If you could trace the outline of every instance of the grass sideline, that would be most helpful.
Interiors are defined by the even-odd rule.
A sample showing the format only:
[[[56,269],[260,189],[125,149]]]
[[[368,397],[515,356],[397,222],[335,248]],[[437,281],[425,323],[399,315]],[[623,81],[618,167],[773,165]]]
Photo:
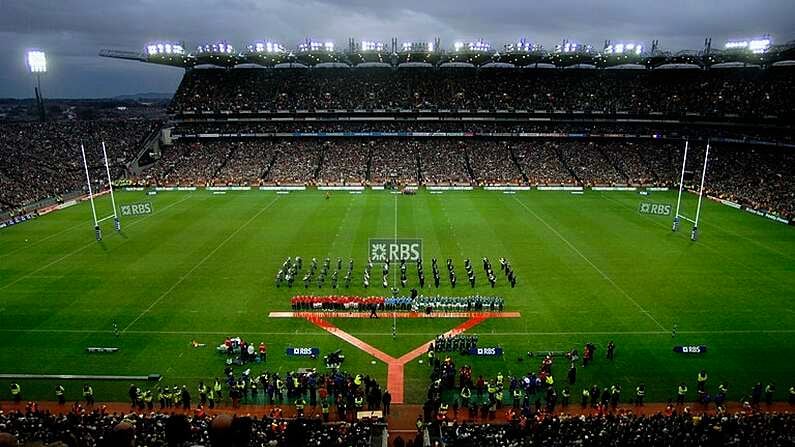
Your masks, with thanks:
[[[361,275],[369,238],[388,237],[423,238],[425,259],[453,257],[460,280],[455,290],[443,281],[438,294],[498,294],[506,297],[506,310],[522,312],[521,319],[488,320],[472,329],[484,346],[499,345],[506,349],[503,358],[456,358],[458,364],[472,363],[476,375],[522,374],[538,365],[524,356],[527,351],[564,350],[592,342],[598,346],[595,364],[579,371],[574,397],[584,385],[621,383],[626,400],[637,383],[646,382],[648,401],[664,401],[674,396],[677,382],[688,381],[694,398],[696,371],[707,368],[712,388],[727,380],[730,400],[739,400],[755,382],[776,382],[781,400],[795,375],[795,303],[795,233],[792,228],[708,201],[704,203],[701,241],[691,244],[687,225],[678,234],[670,231],[670,218],[638,214],[640,201],[675,203],[675,194],[656,192],[646,198],[632,192],[518,192],[512,195],[483,191],[397,196],[384,191],[336,192],[326,201],[318,190],[283,194],[255,191],[216,195],[200,189],[194,192],[164,192],[152,197],[140,192],[118,192],[117,203],[151,201],[153,215],[123,218],[123,233],[115,234],[107,221],[104,241],[94,242],[87,203],[0,231],[0,373],[162,375],[164,384],[194,385],[222,374],[224,359],[211,348],[228,335],[266,341],[270,353],[266,368],[285,372],[301,367],[322,367],[321,362],[284,356],[286,346],[318,346],[323,353],[342,347],[348,371],[365,371],[385,383],[386,365],[303,320],[266,318],[269,312],[289,310],[289,297],[298,293],[333,294],[333,289],[275,288],[274,276],[286,256],[355,258],[354,283],[346,293],[368,295],[389,293],[379,287],[361,289]],[[391,321],[334,319],[334,324],[389,354],[400,355],[456,325],[460,320],[398,320],[398,339],[392,340]],[[508,257],[520,279],[514,290],[502,279],[493,291],[478,270],[478,288],[471,290],[463,277],[463,258]],[[407,403],[422,403],[428,382],[428,368],[415,361],[405,367]],[[93,383],[98,400],[124,400],[128,383]],[[54,399],[53,382],[22,381],[24,398]],[[709,346],[707,355],[689,357],[671,352],[674,344]],[[86,354],[86,346],[120,346],[117,354]],[[612,339],[617,345],[615,362],[604,360],[604,347]],[[567,366],[560,362],[553,368],[559,386],[563,386]],[[79,399],[81,383],[67,383],[67,398]],[[98,201],[100,215],[110,210],[109,197]],[[8,399],[8,380],[0,380],[0,398]],[[114,319],[124,332],[117,340],[111,331]],[[208,344],[208,348],[192,349],[192,338]],[[688,195],[686,205],[693,210],[696,198]],[[413,270],[409,269],[409,285],[417,284]],[[670,337],[673,324],[679,325],[677,338]]]

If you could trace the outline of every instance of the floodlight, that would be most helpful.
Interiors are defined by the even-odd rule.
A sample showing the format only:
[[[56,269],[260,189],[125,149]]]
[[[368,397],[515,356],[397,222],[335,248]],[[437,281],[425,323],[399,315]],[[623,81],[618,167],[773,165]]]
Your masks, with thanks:
[[[748,42],[746,41],[727,41],[725,45],[726,50],[727,49],[738,49],[747,48],[748,46]]]
[[[768,38],[763,38],[761,39],[757,39],[751,40],[748,44],[748,48],[754,53],[762,53],[766,51],[769,47],[772,41]]]
[[[464,43],[459,41],[460,42],[455,42],[453,46],[454,46],[454,50],[457,51],[461,50],[464,46]]]
[[[32,50],[27,52],[27,62],[29,69],[31,73],[46,73],[47,69],[46,64],[46,57],[43,51],[36,50]]]

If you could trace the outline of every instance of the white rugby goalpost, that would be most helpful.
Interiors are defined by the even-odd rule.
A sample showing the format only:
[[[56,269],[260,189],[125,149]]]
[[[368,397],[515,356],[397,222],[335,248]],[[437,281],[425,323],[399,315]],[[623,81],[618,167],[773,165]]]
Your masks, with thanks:
[[[685,145],[682,163],[677,201],[676,206],[676,210],[672,226],[672,231],[675,232],[678,230],[681,220],[687,221],[693,224],[691,231],[690,237],[692,241],[696,241],[698,237],[698,227],[701,211],[705,180],[708,163],[710,147],[710,141],[707,139],[706,150],[704,158],[698,195],[698,202],[697,204],[695,218],[693,219],[680,213],[682,194],[684,187],[684,179],[688,154],[689,140],[685,140]]]
[[[107,156],[105,142],[101,141],[102,149],[106,171],[113,212],[109,215],[104,217],[98,218],[94,201],[95,194],[92,189],[90,175],[84,145],[81,144],[82,161],[83,161],[86,177],[89,198],[91,206],[93,220],[96,239],[98,241],[102,241],[102,233],[99,223],[110,219],[114,219],[114,227],[117,232],[121,232],[121,226],[117,211],[111,176],[109,168],[109,164]]]

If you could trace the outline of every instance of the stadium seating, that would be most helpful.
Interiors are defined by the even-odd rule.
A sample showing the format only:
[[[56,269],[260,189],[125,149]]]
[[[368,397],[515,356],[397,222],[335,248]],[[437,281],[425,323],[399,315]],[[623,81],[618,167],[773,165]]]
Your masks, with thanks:
[[[784,70],[734,70],[675,73],[669,71],[630,73],[615,71],[571,71],[497,70],[396,71],[366,70],[238,70],[193,70],[184,77],[171,106],[174,112],[197,111],[324,110],[343,109],[416,109],[561,110],[673,114],[698,113],[704,115],[788,115],[792,113],[793,78]]]

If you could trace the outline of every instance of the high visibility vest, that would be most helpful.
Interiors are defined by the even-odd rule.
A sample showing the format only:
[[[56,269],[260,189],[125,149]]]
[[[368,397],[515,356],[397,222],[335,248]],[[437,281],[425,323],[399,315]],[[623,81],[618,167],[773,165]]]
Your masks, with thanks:
[[[588,389],[583,389],[582,393],[581,393],[583,397],[587,398],[590,397],[590,394]]]
[[[520,389],[516,389],[513,393],[513,397],[516,401],[517,400],[522,398],[522,392]]]
[[[464,387],[461,391],[461,397],[467,399],[471,397],[471,392],[468,387]]]
[[[554,384],[554,380],[552,376],[550,375],[548,375],[545,380],[547,385],[551,386]]]
[[[280,391],[282,391],[284,388],[284,384],[282,380],[281,379],[277,379],[276,384],[277,389]]]
[[[707,380],[708,376],[707,374],[702,375],[700,372],[697,379],[699,383],[704,382]]]
[[[355,406],[358,407],[362,407],[363,405],[363,398],[360,396],[359,396],[355,398]]]
[[[440,406],[440,412],[445,413],[447,412],[449,407],[447,403],[442,403]]]
[[[491,384],[489,384],[488,388],[488,392],[489,394],[493,394],[496,393],[496,389],[497,390],[495,386]]]
[[[208,400],[213,401],[215,397],[214,390],[212,389],[211,388],[208,392],[207,396]]]
[[[496,380],[498,384],[502,384],[504,381],[504,376],[502,374],[498,374],[496,377]]]
[[[21,393],[21,387],[17,384],[12,384],[11,387],[11,394],[15,396]]]
[[[295,405],[297,410],[303,410],[305,405],[305,403],[303,399],[298,399],[297,401],[296,399]]]
[[[222,390],[222,386],[219,381],[218,383],[217,380],[213,386],[213,389],[217,392],[223,391]]]
[[[63,396],[64,394],[64,389],[62,386],[58,386],[57,388],[56,386],[55,392],[56,396]]]
[[[678,389],[678,394],[681,395],[685,395],[685,394],[687,391],[687,387],[685,386],[679,386]]]
[[[640,387],[637,387],[636,390],[636,395],[641,397],[645,395],[645,389]]]
[[[329,404],[325,401],[321,403],[321,410],[323,414],[328,414],[329,412]]]
[[[83,395],[86,396],[92,396],[93,394],[93,388],[91,387],[87,387],[89,388],[84,388]]]

